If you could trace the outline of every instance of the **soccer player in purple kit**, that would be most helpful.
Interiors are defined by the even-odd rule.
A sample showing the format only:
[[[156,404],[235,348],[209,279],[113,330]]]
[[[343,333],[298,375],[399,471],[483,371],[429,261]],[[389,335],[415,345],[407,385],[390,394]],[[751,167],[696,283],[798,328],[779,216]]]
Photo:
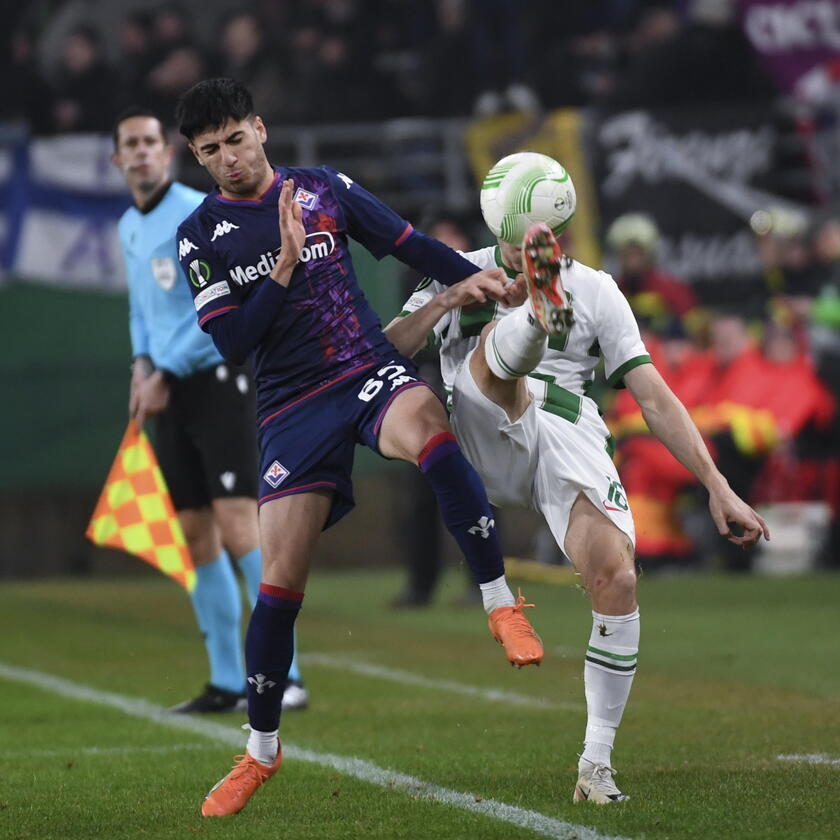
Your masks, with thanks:
[[[491,510],[480,478],[461,452],[439,399],[388,341],[356,281],[347,241],[352,236],[379,259],[390,253],[418,271],[450,286],[466,279],[454,292],[468,300],[506,297],[505,277],[499,269],[481,271],[443,244],[426,237],[346,175],[328,167],[271,167],[265,154],[266,131],[246,87],[228,78],[200,82],[182,96],[175,115],[197,161],[210,172],[218,187],[178,228],[179,255],[192,292],[199,322],[229,361],[250,360],[256,376],[260,454],[260,527],[263,556],[263,582],[246,637],[249,725],[246,753],[204,799],[202,815],[221,816],[240,812],[255,791],[278,770],[282,757],[278,736],[281,694],[292,654],[292,636],[318,534],[353,508],[351,473],[355,444],[362,443],[383,456],[416,463],[432,483],[446,525],[458,543],[480,588],[491,631],[514,665],[540,664],[543,647],[523,613],[524,599],[515,600],[505,580],[503,562]]]

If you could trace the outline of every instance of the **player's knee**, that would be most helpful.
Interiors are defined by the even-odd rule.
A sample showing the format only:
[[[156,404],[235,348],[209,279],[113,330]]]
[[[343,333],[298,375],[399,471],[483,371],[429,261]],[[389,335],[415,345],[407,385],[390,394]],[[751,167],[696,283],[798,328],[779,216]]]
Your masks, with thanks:
[[[496,321],[491,321],[484,326],[481,331],[480,336],[480,342],[482,346],[485,343],[491,331],[496,327]]]
[[[636,592],[636,572],[632,566],[628,567],[622,558],[617,558],[615,562],[606,563],[600,566],[592,577],[590,584],[594,595],[603,596],[608,594],[611,599],[622,600],[634,600]]]

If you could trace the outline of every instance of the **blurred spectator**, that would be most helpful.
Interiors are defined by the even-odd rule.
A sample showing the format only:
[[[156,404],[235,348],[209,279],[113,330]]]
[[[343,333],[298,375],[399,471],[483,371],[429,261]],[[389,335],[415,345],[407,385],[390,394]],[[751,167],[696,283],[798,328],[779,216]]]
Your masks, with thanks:
[[[814,250],[820,285],[811,313],[812,321],[810,335],[811,345],[817,371],[821,379],[834,396],[836,404],[840,406],[840,210],[833,208],[823,213],[815,225]],[[840,468],[835,473],[829,496],[832,507],[832,519],[826,541],[821,554],[821,565],[840,568]],[[833,453],[836,461],[840,458],[840,410],[835,415],[831,434],[826,442],[827,451]]]
[[[138,11],[127,14],[120,23],[117,38],[119,47],[120,99],[123,104],[142,102],[145,97],[145,79],[155,59],[152,50],[151,19],[147,13]]]
[[[659,232],[654,222],[649,216],[639,213],[629,213],[619,217],[612,222],[606,234],[607,245],[617,259],[617,265],[614,270],[614,278],[629,301],[637,316],[665,323],[670,316],[682,317],[697,304],[696,296],[691,287],[659,268],[656,260]]]
[[[613,95],[622,67],[622,37],[639,13],[640,3],[633,0],[593,3],[588,0],[569,0],[564,4],[562,28],[535,25],[532,35],[533,43],[530,59],[539,64],[539,94],[549,107],[580,107],[598,105]],[[543,0],[536,13],[538,20],[549,20],[556,15],[556,4],[551,0]]]
[[[736,312],[719,311],[709,323],[710,349],[702,353],[690,345],[676,320],[661,338],[644,335],[652,357],[667,383],[686,406],[735,492],[761,502],[796,501],[813,496],[813,487],[807,487],[811,467],[803,464],[795,443],[812,428],[824,434],[834,414],[834,402],[815,374],[812,364],[799,346],[794,331],[783,324],[767,323],[762,348],[752,340],[745,320]],[[680,505],[684,493],[697,487],[691,475],[649,434],[640,414],[626,395],[619,395],[611,412],[610,426],[617,439],[624,485],[637,519],[639,561],[657,566],[690,557],[694,545],[681,524]],[[723,547],[722,562],[728,570],[745,571],[750,568],[750,555]]]
[[[220,25],[218,38],[219,52],[215,62],[214,75],[234,78],[246,85],[252,91],[257,111],[268,126],[280,123],[287,114],[287,91],[277,54],[276,46],[266,38],[267,27],[261,18],[249,11],[236,11],[224,18]]]
[[[473,46],[469,64],[476,77],[479,94],[474,104],[474,111],[477,116],[487,116],[509,108],[520,112],[535,113],[541,111],[541,103],[526,79],[528,71],[527,17],[523,13],[523,5],[515,0],[471,0],[469,7],[469,18],[473,39]]]
[[[383,91],[371,83],[371,52],[359,30],[365,19],[356,0],[332,0],[328,2],[313,2],[301,4],[290,31],[285,34],[289,55],[287,63],[289,89],[295,93],[288,101],[288,121],[293,123],[365,121],[380,115]]]
[[[760,66],[736,20],[734,3],[729,0],[689,0],[686,25],[677,27],[672,3],[658,3],[641,17],[635,38],[628,42],[637,49],[629,55],[627,68],[609,104],[616,110],[645,107],[768,100],[777,94],[776,87]]]
[[[194,44],[193,32],[195,31],[185,10],[179,3],[169,2],[159,6],[152,12],[151,23],[153,51],[153,65],[161,62],[172,52],[185,46],[190,46]]]
[[[51,94],[49,86],[41,73],[36,60],[34,38],[25,28],[19,28],[11,37],[11,49],[9,59],[9,78],[14,80],[13,84],[4,86],[4,92],[0,100],[0,122],[5,120],[24,123],[34,135],[44,133],[51,128]]]
[[[105,132],[109,130],[117,99],[118,87],[114,75],[106,65],[101,45],[101,38],[97,30],[87,25],[79,25],[70,31],[62,42],[57,76],[53,91],[50,126],[56,132]]]
[[[154,112],[169,116],[173,115],[179,97],[184,91],[204,78],[206,74],[206,67],[204,57],[196,47],[185,44],[175,48],[166,55],[164,59],[154,66],[146,78],[144,101]]]
[[[467,103],[472,102],[476,95],[475,77],[471,68],[465,65],[464,58],[469,52],[472,35],[466,0],[437,0],[434,4],[436,32],[427,40],[425,51],[425,73],[428,79],[429,88],[424,111],[431,116],[458,116],[463,114]]]

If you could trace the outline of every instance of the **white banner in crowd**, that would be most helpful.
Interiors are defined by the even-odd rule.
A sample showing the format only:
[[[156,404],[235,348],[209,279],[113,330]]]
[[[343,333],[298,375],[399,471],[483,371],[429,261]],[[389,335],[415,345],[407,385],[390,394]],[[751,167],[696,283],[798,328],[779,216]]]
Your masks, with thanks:
[[[26,214],[22,225],[16,258],[12,270],[13,275],[21,279],[32,280],[58,286],[95,287],[120,290],[126,288],[126,284],[115,221],[105,221],[82,215],[31,208]]]
[[[111,137],[95,135],[76,135],[63,137],[17,141],[0,146],[0,264],[4,275],[16,279],[60,286],[123,290],[126,285],[116,226],[120,216],[131,202],[121,175],[111,164]]]

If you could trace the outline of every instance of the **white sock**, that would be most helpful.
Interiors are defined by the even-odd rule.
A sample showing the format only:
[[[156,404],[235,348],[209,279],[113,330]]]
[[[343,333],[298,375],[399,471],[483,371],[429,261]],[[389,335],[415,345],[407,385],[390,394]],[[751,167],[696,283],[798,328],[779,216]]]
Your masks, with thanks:
[[[483,604],[485,610],[488,614],[493,610],[499,607],[515,605],[515,599],[507,583],[504,574],[495,580],[479,584],[482,596]]]
[[[621,720],[629,695],[636,669],[640,632],[639,609],[630,614],[622,616],[608,616],[593,611],[593,626],[586,654],[584,670],[584,681],[588,715],[583,752],[579,767],[583,768],[585,761],[609,765],[616,732]]]
[[[248,753],[257,761],[267,766],[271,766],[274,762],[277,756],[278,746],[278,729],[271,732],[263,732],[255,730],[246,724],[241,728],[250,730],[246,748]]]
[[[535,369],[542,359],[547,347],[548,336],[539,325],[534,317],[530,300],[526,300],[524,304],[498,322],[485,341],[484,349],[487,365],[495,376],[504,380],[511,380],[523,377]]]

